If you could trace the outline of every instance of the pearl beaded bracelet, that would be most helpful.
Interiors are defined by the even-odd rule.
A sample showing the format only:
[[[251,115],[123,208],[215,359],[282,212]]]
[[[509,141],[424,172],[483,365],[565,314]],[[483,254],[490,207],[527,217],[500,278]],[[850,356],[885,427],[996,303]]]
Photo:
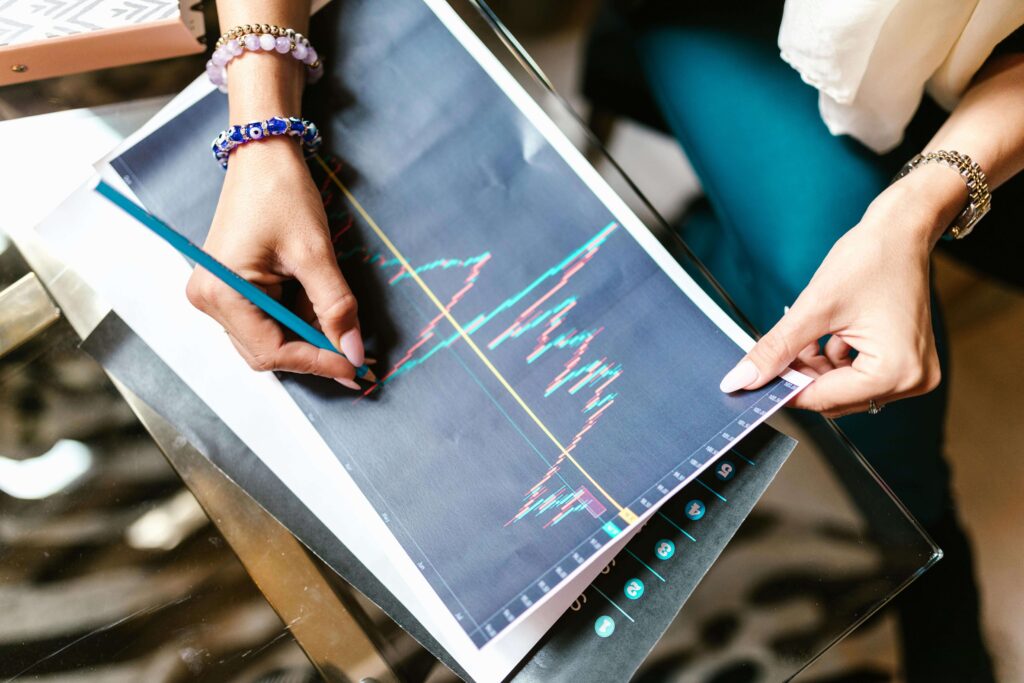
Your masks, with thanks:
[[[212,152],[223,168],[227,170],[229,154],[238,147],[247,143],[264,139],[270,136],[286,135],[299,138],[307,155],[312,155],[321,146],[322,138],[316,125],[308,120],[295,117],[275,117],[262,121],[257,121],[242,125],[235,125],[221,132],[212,142]]]
[[[206,65],[206,72],[211,81],[222,91],[227,91],[227,64],[246,50],[253,52],[261,51],[288,54],[306,65],[308,82],[315,83],[323,74],[323,66],[316,51],[305,36],[290,29],[268,24],[247,24],[233,28],[222,35],[216,44],[211,58]]]

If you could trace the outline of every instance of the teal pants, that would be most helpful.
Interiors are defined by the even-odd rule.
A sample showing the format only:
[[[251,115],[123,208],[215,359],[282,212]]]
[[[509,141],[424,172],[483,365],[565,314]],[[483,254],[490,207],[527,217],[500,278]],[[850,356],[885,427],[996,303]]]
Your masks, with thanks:
[[[803,83],[798,74],[780,59],[776,42],[779,18],[736,12],[726,18],[687,16],[686,21],[659,22],[637,31],[635,47],[659,111],[695,169],[708,200],[708,208],[693,213],[683,227],[684,237],[762,333],[774,325],[803,289],[835,241],[858,221],[871,200],[885,188],[896,169],[925,143],[942,119],[936,107],[922,107],[904,146],[880,157],[851,139],[831,136],[819,116],[816,90]],[[993,677],[978,625],[978,609],[969,546],[957,523],[952,501],[949,471],[942,453],[947,381],[929,395],[893,403],[878,416],[856,415],[839,420],[841,427],[947,553],[945,559],[898,600],[903,631],[904,658],[909,681],[989,681]],[[948,372],[940,309],[935,304],[935,327],[944,373]]]

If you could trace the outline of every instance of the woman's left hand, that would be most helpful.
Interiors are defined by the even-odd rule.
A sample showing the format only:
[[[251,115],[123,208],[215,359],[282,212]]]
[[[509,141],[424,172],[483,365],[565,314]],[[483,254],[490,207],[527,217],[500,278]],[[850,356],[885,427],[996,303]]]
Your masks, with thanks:
[[[831,418],[867,410],[872,400],[877,406],[930,391],[940,383],[941,375],[931,323],[929,270],[931,249],[966,197],[962,181],[949,168],[921,167],[876,197],[860,222],[837,241],[793,306],[722,381],[723,392],[760,388],[791,365],[816,380],[793,399],[792,406],[817,411]],[[828,341],[821,350],[819,340],[828,335]]]

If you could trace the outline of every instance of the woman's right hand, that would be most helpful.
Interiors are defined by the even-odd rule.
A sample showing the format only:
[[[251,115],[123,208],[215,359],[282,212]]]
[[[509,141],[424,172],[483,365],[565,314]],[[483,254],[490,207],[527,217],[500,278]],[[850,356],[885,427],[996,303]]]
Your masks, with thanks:
[[[277,138],[242,146],[233,152],[217,208],[205,245],[208,252],[243,277],[278,299],[284,282],[295,279],[301,287],[296,304],[296,312],[323,331],[345,356],[318,348],[302,340],[296,340],[262,311],[203,268],[196,268],[187,286],[187,296],[192,304],[221,323],[239,352],[252,368],[261,371],[283,371],[329,377],[356,391],[355,367],[364,364],[364,347],[358,324],[356,301],[338,266],[320,194],[311,177],[298,144],[293,139]]]
[[[937,239],[967,199],[963,182],[952,169],[932,165],[920,168],[883,192],[869,207],[859,224],[837,241],[793,306],[722,381],[723,392],[760,388],[791,365],[817,379],[793,399],[792,406],[817,411],[831,418],[867,410],[871,407],[925,393],[937,387],[941,374],[932,327],[929,288],[930,253]],[[828,335],[829,340],[821,350],[818,340]]]

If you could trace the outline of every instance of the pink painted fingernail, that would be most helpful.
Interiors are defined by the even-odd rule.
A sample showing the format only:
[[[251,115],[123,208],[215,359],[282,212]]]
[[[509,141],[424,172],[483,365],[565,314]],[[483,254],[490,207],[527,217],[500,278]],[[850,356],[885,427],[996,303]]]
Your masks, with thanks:
[[[361,388],[359,384],[353,380],[346,378],[335,378],[335,381],[344,386],[350,389],[357,391],[361,391]]]
[[[348,359],[354,366],[358,367],[363,365],[365,361],[365,354],[363,341],[360,332],[358,328],[352,328],[341,336],[340,343],[341,350]]]
[[[737,391],[746,387],[757,380],[759,376],[759,372],[755,364],[748,359],[744,359],[725,375],[720,384],[720,390],[725,393],[731,393]]]

